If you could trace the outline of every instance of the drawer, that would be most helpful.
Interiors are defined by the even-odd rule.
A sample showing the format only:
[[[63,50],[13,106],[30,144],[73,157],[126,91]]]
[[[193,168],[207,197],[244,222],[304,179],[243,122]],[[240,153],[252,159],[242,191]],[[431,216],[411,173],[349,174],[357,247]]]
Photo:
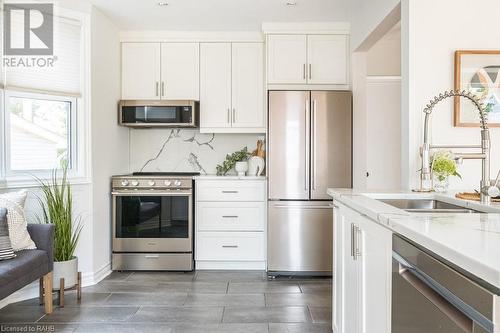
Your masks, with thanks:
[[[265,250],[264,233],[260,232],[198,232],[196,242],[196,260],[239,261],[250,261],[265,260]]]
[[[227,201],[231,202],[252,201],[266,201],[266,196],[265,181],[239,180],[230,181],[228,180],[198,180],[196,183],[196,201]]]
[[[196,206],[196,222],[197,230],[202,231],[264,231],[266,215],[266,206],[265,202],[198,202]]]

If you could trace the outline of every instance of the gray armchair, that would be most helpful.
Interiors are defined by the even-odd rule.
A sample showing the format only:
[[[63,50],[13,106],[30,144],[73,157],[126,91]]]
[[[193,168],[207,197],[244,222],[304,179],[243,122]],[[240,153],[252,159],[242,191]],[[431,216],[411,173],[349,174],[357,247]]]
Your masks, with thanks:
[[[24,250],[17,252],[15,258],[3,261],[0,261],[0,299],[4,298],[27,285],[39,279],[43,285],[45,309],[46,313],[52,313],[53,308],[52,297],[52,281],[53,259],[54,226],[50,224],[28,224],[28,231],[37,248],[34,250]]]

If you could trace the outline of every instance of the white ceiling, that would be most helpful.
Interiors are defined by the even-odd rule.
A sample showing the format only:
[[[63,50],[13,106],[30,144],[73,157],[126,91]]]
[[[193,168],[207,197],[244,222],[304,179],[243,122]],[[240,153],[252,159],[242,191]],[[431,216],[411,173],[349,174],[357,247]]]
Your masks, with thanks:
[[[107,15],[121,30],[166,30],[189,31],[257,31],[261,29],[262,22],[307,22],[330,21],[349,21],[349,0],[296,0],[297,6],[286,6],[287,0],[166,0],[170,5],[160,7],[157,3],[163,0],[88,0]]]

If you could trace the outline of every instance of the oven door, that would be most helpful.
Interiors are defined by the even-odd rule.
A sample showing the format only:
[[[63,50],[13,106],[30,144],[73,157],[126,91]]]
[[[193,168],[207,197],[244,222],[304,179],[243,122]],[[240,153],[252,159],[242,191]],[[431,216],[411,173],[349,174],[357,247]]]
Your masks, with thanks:
[[[113,191],[113,252],[192,252],[193,215],[192,208],[192,190],[136,191]]]

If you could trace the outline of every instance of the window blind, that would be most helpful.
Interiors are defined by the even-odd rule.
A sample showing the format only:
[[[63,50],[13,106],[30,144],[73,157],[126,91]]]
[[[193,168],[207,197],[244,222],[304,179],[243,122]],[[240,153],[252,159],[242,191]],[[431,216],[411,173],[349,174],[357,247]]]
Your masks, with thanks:
[[[46,59],[50,58],[54,58],[52,67],[43,61],[35,65],[29,66],[8,66],[4,68],[5,72],[5,83],[6,89],[13,89],[54,94],[69,95],[79,97],[81,94],[81,69],[83,49],[82,36],[82,23],[77,21],[59,17],[54,17],[54,57],[48,56],[18,56],[16,61],[20,61],[26,59],[29,64],[30,58],[35,58],[35,64],[37,59],[42,58]],[[23,18],[13,14],[12,18],[13,24],[22,24]],[[11,35],[24,33],[22,28],[20,29],[12,29]]]

